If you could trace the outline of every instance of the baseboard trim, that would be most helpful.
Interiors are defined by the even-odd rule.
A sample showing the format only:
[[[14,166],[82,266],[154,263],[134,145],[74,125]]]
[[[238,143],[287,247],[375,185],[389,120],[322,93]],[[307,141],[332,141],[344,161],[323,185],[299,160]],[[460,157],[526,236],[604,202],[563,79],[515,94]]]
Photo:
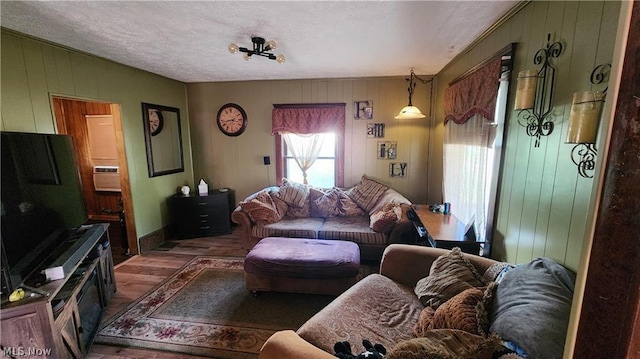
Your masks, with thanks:
[[[164,227],[157,230],[139,238],[139,245],[140,253],[144,253],[149,251],[158,246],[165,241],[170,239],[170,235],[167,227]]]

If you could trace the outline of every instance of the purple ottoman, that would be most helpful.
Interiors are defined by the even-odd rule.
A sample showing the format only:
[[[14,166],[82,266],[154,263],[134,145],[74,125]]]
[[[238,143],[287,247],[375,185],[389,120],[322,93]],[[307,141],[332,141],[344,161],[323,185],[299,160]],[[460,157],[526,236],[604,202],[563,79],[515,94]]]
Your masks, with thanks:
[[[277,237],[267,237],[259,241],[247,255],[244,262],[245,280],[247,289],[253,292],[270,291],[317,294],[338,295],[356,283],[360,268],[360,252],[357,244],[349,241]]]

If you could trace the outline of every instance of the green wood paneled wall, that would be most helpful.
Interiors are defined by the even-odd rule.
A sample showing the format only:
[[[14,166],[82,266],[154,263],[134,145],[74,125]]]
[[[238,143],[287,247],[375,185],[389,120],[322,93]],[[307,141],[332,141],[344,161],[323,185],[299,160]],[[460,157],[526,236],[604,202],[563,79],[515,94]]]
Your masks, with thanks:
[[[481,41],[467,53],[450,64],[437,77],[433,139],[433,148],[429,160],[434,165],[442,156],[443,110],[442,106],[445,88],[452,79],[512,42],[518,43],[510,92],[515,93],[515,78],[520,70],[539,68],[532,61],[537,50],[546,46],[547,34],[551,33],[552,41],[560,41],[564,47],[562,55],[553,61],[557,70],[557,75],[552,114],[555,125],[554,133],[547,137],[543,137],[539,148],[534,147],[533,138],[526,135],[524,128],[517,124],[517,112],[512,111],[514,96],[510,98],[503,170],[497,213],[497,225],[495,230],[492,257],[520,264],[541,256],[549,257],[573,269],[578,269],[587,225],[591,197],[594,190],[594,180],[580,177],[570,157],[571,145],[565,143],[572,97],[573,93],[590,89],[589,75],[595,66],[602,63],[611,63],[620,8],[620,2],[551,2],[533,1]],[[438,185],[432,181],[429,191],[437,191]],[[430,166],[430,171],[442,171],[440,166]],[[442,178],[436,174],[432,178]]]
[[[2,93],[0,126],[2,130],[45,133],[57,133],[50,100],[51,94],[76,98],[117,103],[121,105],[123,130],[132,192],[137,234],[140,237],[166,226],[168,222],[166,199],[175,192],[176,188],[192,181],[192,166],[188,126],[185,85],[180,82],[116,63],[53,45],[2,29],[1,38],[1,53]],[[153,178],[148,178],[142,116],[141,101],[179,108],[181,112],[184,153],[185,172]]]
[[[402,78],[377,78],[258,81],[187,84],[187,88],[193,144],[194,172],[196,180],[202,178],[215,187],[228,187],[236,190],[236,202],[240,201],[250,194],[270,185],[275,185],[275,148],[274,137],[271,133],[271,116],[273,104],[292,103],[323,103],[346,102],[345,159],[345,186],[355,185],[364,173],[389,185],[416,203],[424,203],[426,199],[426,187],[429,165],[426,160],[428,153],[428,119],[406,120],[395,120],[394,117],[408,102],[407,81]],[[215,117],[219,108],[230,101],[243,107],[248,115],[248,127],[240,137],[227,137],[220,132],[215,122]],[[408,176],[404,178],[389,178],[389,160],[377,160],[376,155],[377,141],[398,141],[397,162],[408,162]],[[430,102],[431,85],[419,83],[413,97],[413,102],[426,114],[430,113]],[[354,119],[354,100],[373,100],[373,120]],[[381,139],[366,137],[367,123],[385,123],[385,137]],[[263,156],[271,156],[272,163],[269,167],[263,165]]]

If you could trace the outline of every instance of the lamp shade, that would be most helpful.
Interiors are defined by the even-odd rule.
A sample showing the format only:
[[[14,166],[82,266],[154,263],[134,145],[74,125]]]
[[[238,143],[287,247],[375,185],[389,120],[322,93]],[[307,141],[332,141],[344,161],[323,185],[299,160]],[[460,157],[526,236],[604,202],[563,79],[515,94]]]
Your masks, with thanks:
[[[420,111],[420,109],[414,106],[406,106],[401,110],[397,116],[395,116],[395,119],[419,119],[427,117]]]
[[[517,86],[515,102],[515,110],[533,109],[535,103],[536,89],[538,76],[538,72],[535,70],[527,70],[519,72],[517,80]]]
[[[574,93],[573,98],[569,121],[569,128],[567,136],[567,143],[595,143],[596,139],[602,105],[604,98],[604,94],[600,92],[587,91],[585,92]]]

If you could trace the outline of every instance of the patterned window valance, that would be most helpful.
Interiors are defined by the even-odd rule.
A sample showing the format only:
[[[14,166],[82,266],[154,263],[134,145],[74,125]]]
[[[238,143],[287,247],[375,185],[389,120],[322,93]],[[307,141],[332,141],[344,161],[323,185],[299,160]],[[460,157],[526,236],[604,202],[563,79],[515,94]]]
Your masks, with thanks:
[[[498,57],[497,59],[480,68],[468,76],[448,87],[445,91],[444,101],[445,119],[445,124],[451,120],[458,124],[464,123],[474,115],[478,114],[492,122],[494,116],[499,85],[499,79],[501,68],[501,59]]]
[[[272,134],[276,134],[282,132],[287,132],[299,134],[308,134],[328,132],[335,132],[340,135],[344,134],[345,124],[345,103],[319,103],[317,104],[275,104],[272,113]]]

